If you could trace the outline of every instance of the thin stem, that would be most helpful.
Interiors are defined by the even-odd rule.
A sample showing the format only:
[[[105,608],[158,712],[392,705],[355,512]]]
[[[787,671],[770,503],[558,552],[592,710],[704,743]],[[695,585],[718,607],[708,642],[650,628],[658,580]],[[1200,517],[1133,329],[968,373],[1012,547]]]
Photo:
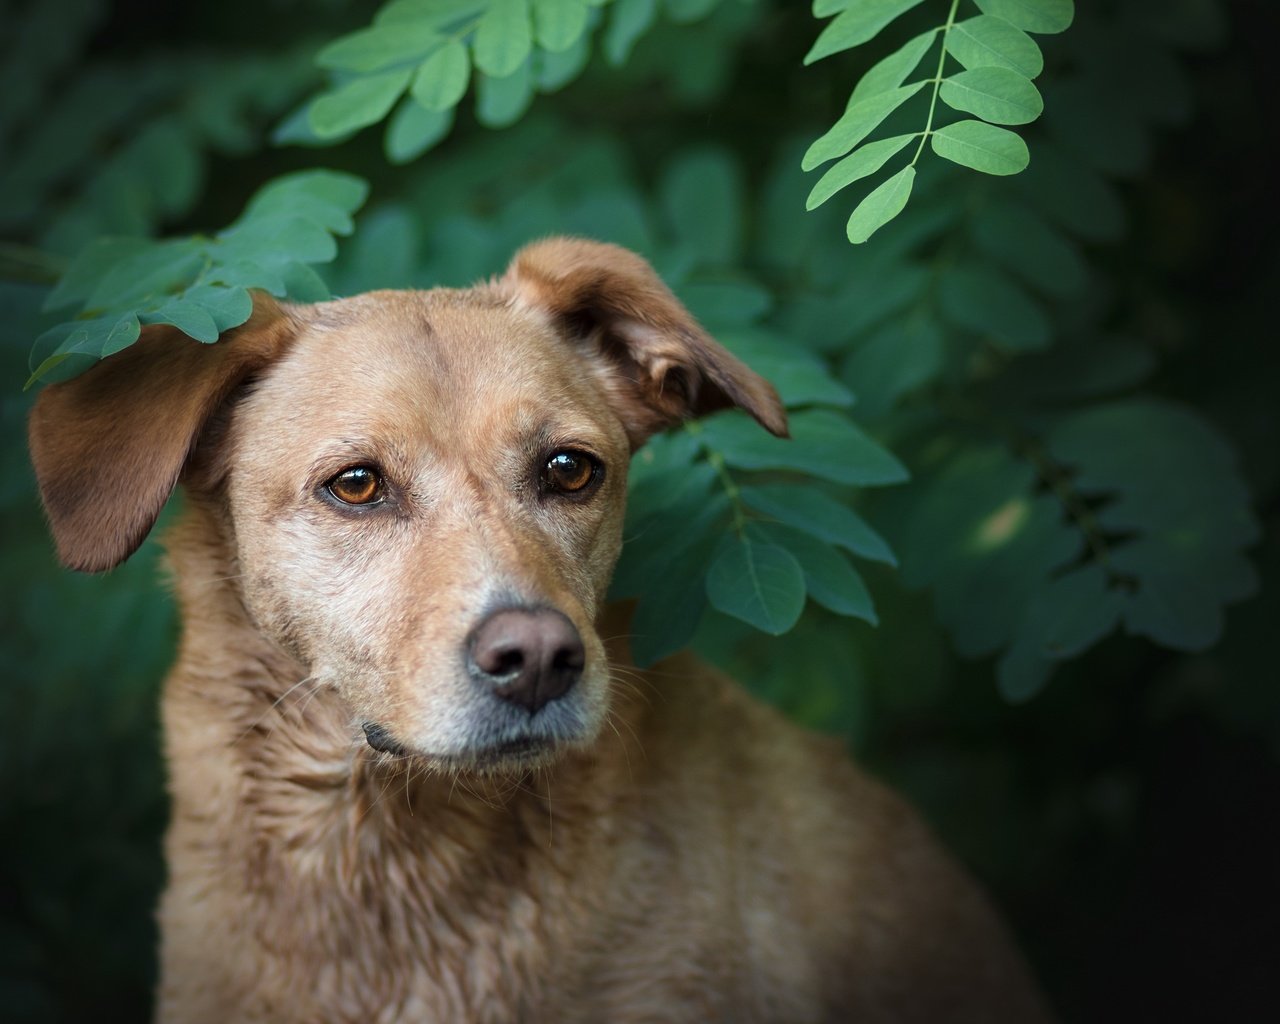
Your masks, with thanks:
[[[721,453],[703,443],[700,438],[700,446],[710,464],[714,470],[730,502],[732,511],[732,528],[739,537],[745,539],[745,532],[748,521],[748,517],[739,486],[733,478]],[[684,424],[684,429],[694,436],[699,438],[703,431],[702,425],[693,420]]]
[[[954,24],[956,14],[959,4],[959,0],[952,0],[946,23],[942,29],[942,40],[936,73],[934,78],[925,80],[933,82],[933,88],[926,126],[921,136],[919,144],[910,165],[914,167],[920,156],[927,140],[932,133],[932,129],[937,101],[941,83],[943,79],[943,71],[947,52],[946,41],[949,33]]]

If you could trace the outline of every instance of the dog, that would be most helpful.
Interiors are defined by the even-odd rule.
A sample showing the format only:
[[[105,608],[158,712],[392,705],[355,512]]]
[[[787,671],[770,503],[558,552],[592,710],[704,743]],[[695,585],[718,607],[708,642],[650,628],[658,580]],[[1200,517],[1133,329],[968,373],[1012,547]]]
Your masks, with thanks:
[[[834,742],[805,733],[687,654],[641,672],[628,663],[628,608],[604,603],[622,540],[628,457],[656,431],[719,408],[741,407],[774,435],[786,434],[786,416],[773,388],[709,337],[640,256],[604,243],[557,237],[525,246],[502,276],[465,290],[383,291],[306,306],[256,296],[252,318],[213,345],[199,345],[167,326],[146,326],[138,343],[41,392],[28,423],[33,464],[60,559],[74,570],[107,571],[138,548],[179,482],[186,502],[165,540],[183,626],[178,654],[162,695],[172,814],[165,844],[170,877],[159,910],[162,959],[156,1018],[181,1024],[357,1022],[1041,1022],[1049,1017],[1027,970],[985,898],[900,799],[856,769]]]

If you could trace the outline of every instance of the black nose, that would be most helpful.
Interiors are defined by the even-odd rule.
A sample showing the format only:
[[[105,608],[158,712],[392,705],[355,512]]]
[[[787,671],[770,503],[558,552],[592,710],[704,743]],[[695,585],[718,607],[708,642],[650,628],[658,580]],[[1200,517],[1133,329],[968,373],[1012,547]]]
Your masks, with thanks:
[[[490,614],[472,633],[469,641],[468,658],[473,673],[480,681],[492,686],[501,698],[524,706],[532,713],[562,695],[580,678],[585,661],[585,652],[579,633],[571,621],[560,612],[550,609],[507,608]]]

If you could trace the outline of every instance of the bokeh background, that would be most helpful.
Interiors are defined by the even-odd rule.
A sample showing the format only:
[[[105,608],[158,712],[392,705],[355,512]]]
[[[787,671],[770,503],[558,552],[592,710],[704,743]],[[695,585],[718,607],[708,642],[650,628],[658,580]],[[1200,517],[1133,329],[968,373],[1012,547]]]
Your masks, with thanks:
[[[740,239],[733,260],[772,281],[788,276],[770,239],[786,223],[797,260],[826,266],[828,278],[877,272],[876,240],[856,252],[842,237],[845,208],[806,216],[798,153],[841,112],[850,85],[879,53],[850,55],[831,70],[800,67],[819,26],[801,2],[711,4],[686,24],[677,3],[640,37],[621,68],[593,55],[581,76],[504,129],[480,124],[464,102],[450,137],[414,160],[388,162],[377,129],[318,152],[279,127],[323,82],[311,58],[323,43],[367,23],[377,5],[294,0],[157,5],[128,0],[2,0],[0,63],[0,409],[4,672],[0,676],[0,1018],[12,1021],[146,1020],[155,972],[153,907],[165,874],[159,844],[166,817],[156,706],[177,629],[155,540],[121,568],[95,579],[66,573],[54,563],[24,449],[27,359],[49,283],[83,243],[101,234],[183,234],[226,225],[263,181],[294,168],[329,165],[369,178],[373,196],[326,277],[335,291],[466,282],[499,269],[518,243],[558,229],[608,235],[660,256],[683,231],[727,232]],[[698,647],[805,724],[844,736],[862,762],[906,792],[1003,906],[1064,1020],[1272,1020],[1280,954],[1280,754],[1280,348],[1275,327],[1280,271],[1273,143],[1278,116],[1273,53],[1280,20],[1267,2],[1148,3],[1095,3],[1047,53],[1049,69],[1101,69],[1067,134],[1096,149],[1120,226],[1077,243],[1092,289],[1051,309],[1087,305],[1143,351],[1145,392],[1185,403],[1220,431],[1235,452],[1261,532],[1247,552],[1260,584],[1227,609],[1221,638],[1207,650],[1181,653],[1119,631],[1061,666],[1043,691],[1017,704],[1000,696],[992,657],[962,657],[928,587],[912,589],[893,567],[862,567],[880,617],[878,627],[813,608],[781,639],[714,622],[699,631]],[[911,432],[889,413],[930,407],[906,385],[852,413],[914,468]],[[1112,31],[1139,8],[1185,31],[1152,34],[1162,59],[1140,63]],[[906,559],[901,520],[909,486],[858,505]],[[995,186],[948,167],[926,194],[954,207]],[[1169,116],[1139,123],[1111,116],[1122,97],[1143,89],[1169,101]],[[703,224],[679,195],[701,179],[712,212],[730,190],[729,222]],[[778,324],[799,300],[777,285]],[[963,373],[948,394],[981,394]],[[840,340],[824,353],[840,374]],[[1046,85],[1047,131],[1056,94]]]

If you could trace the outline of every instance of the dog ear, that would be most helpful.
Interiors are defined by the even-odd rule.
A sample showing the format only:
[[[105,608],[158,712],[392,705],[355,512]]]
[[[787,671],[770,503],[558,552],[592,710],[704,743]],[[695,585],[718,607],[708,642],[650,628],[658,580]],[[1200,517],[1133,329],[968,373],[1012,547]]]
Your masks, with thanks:
[[[774,387],[708,336],[642,257],[615,245],[559,236],[533,243],[517,252],[499,285],[519,306],[547,314],[560,329],[597,348],[597,354],[610,365],[614,402],[635,448],[655,432],[684,419],[732,406],[743,408],[774,435],[787,436],[786,415]]]
[[[211,345],[196,342],[169,325],[145,325],[137,343],[103,360],[78,377],[46,387],[36,400],[28,421],[29,447],[37,481],[60,560],[69,568],[92,572],[114,568],[136,550],[155,523],[207,421],[241,382],[279,357],[297,327],[293,318],[271,299],[257,295],[251,320]]]

